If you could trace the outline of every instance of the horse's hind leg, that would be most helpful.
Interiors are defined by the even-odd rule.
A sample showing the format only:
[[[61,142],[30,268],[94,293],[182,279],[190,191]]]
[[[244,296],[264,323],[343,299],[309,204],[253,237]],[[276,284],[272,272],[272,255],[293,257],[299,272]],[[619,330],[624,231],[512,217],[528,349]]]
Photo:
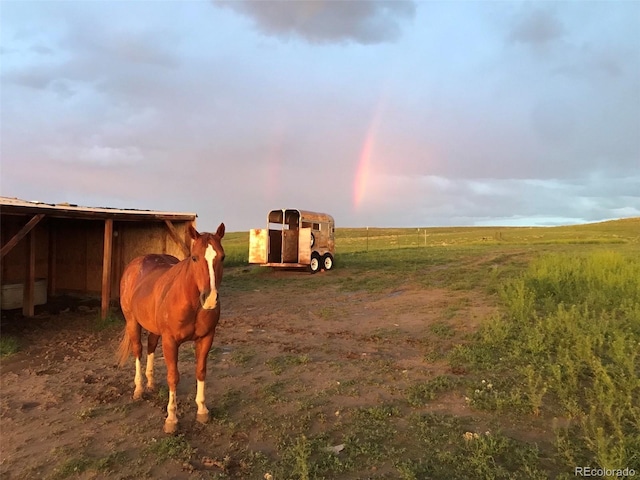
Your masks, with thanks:
[[[133,398],[135,400],[142,398],[143,391],[144,391],[142,379],[141,357],[142,353],[141,332],[141,326],[136,322],[127,322],[127,330],[132,342],[132,349],[135,360],[136,371],[134,379],[135,387]]]
[[[155,386],[153,373],[154,369],[154,360],[155,352],[160,336],[149,332],[148,337],[148,341],[146,369],[145,374],[146,374],[147,382],[146,389],[150,391],[154,390]]]

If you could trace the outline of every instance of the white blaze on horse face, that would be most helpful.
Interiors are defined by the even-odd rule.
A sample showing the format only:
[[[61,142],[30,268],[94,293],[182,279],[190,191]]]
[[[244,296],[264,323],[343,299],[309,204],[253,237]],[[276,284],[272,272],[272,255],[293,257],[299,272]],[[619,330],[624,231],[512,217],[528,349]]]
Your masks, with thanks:
[[[203,309],[215,309],[217,305],[217,293],[215,283],[215,273],[213,265],[213,262],[217,255],[216,251],[214,249],[211,245],[208,245],[204,256],[207,262],[208,269],[209,273],[210,287],[210,292],[203,305]]]

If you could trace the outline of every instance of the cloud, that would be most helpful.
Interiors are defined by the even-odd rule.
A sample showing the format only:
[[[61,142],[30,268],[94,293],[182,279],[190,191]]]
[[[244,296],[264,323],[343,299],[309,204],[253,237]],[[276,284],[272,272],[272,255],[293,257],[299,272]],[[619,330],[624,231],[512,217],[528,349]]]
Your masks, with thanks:
[[[535,10],[530,12],[524,17],[520,19],[510,32],[509,39],[514,42],[529,44],[533,46],[545,45],[561,37],[564,33],[564,29],[560,22],[549,11]]]
[[[401,36],[401,23],[414,18],[416,7],[412,1],[402,0],[385,1],[375,0],[344,1],[311,0],[294,2],[281,0],[269,1],[236,1],[214,0],[214,4],[232,10],[253,20],[257,29],[268,35],[287,37],[293,35],[312,43],[332,43],[350,41],[362,44],[374,44],[393,41]]]
[[[233,231],[263,226],[267,210],[281,206],[331,212],[340,226],[413,226],[487,223],[534,218],[536,222],[598,220],[640,212],[638,185],[640,70],[634,4],[622,9],[579,4],[505,5],[428,3],[418,8],[410,2],[343,1],[217,2],[162,3],[162,7],[146,2],[75,2],[69,3],[11,2],[2,19],[2,186],[3,194],[52,201],[198,212],[203,229],[214,228],[223,219]],[[373,138],[369,182],[361,208],[352,208],[356,170],[368,137]]]
[[[120,167],[124,165],[137,164],[143,160],[143,155],[139,148],[131,146],[121,147],[112,147],[100,145],[92,145],[85,147],[62,147],[54,146],[47,148],[48,157],[52,160],[68,164],[75,164],[78,162],[85,164],[90,164],[107,167],[116,166]]]
[[[375,225],[376,218],[384,217],[388,219],[384,226],[470,225],[499,225],[503,224],[544,225],[589,222],[640,214],[640,197],[635,192],[640,181],[640,177],[636,176],[622,180],[608,176],[595,175],[588,178],[576,178],[568,180],[508,179],[485,178],[481,179],[469,179],[431,175],[419,176],[397,176],[391,177],[374,176],[371,181],[376,194],[364,205],[360,219]]]

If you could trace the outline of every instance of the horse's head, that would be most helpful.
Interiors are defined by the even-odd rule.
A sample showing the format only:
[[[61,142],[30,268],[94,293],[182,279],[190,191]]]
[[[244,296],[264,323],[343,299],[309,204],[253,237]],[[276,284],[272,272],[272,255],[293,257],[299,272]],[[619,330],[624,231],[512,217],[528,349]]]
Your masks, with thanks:
[[[190,260],[194,275],[197,287],[200,293],[200,302],[203,309],[211,310],[217,308],[218,296],[218,288],[222,279],[223,271],[223,263],[225,255],[221,242],[225,232],[225,225],[221,222],[215,234],[204,232],[200,233],[190,224],[188,228],[189,234],[193,241],[191,247],[191,255]]]

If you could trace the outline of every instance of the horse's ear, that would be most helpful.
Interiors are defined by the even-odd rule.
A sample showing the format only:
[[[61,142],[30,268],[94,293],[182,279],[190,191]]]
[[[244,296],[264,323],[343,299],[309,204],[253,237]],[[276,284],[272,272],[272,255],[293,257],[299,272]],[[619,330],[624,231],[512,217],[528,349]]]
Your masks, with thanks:
[[[218,228],[216,232],[216,234],[220,237],[218,238],[223,238],[225,233],[225,227],[224,223],[221,223]]]
[[[195,240],[200,237],[200,233],[198,232],[197,231],[193,225],[193,224],[189,223],[187,228],[188,232],[189,235],[191,239]]]

